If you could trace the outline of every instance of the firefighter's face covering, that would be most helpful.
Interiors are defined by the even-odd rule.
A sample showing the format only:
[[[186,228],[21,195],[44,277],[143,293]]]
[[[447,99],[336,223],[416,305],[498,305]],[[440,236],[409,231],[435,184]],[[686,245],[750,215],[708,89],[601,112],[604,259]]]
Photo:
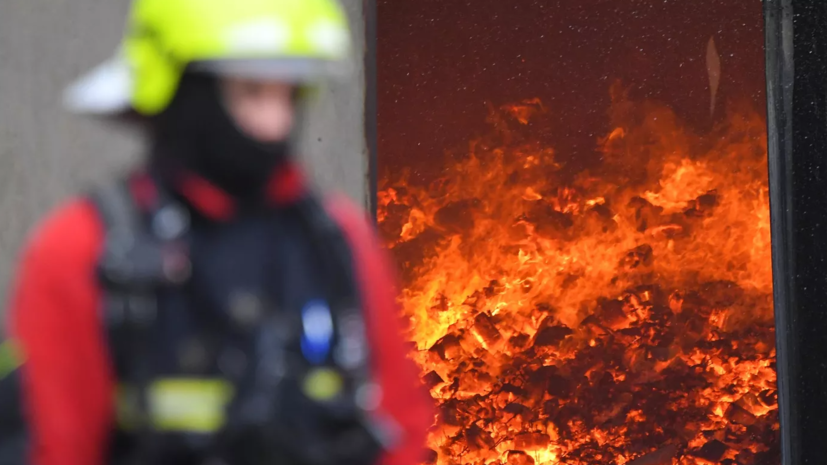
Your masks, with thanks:
[[[194,172],[228,193],[242,199],[256,199],[274,173],[289,157],[295,127],[296,88],[289,83],[236,77],[222,77],[201,73],[185,73],[176,95],[167,109],[152,119],[152,143],[153,163],[165,173],[183,168]]]

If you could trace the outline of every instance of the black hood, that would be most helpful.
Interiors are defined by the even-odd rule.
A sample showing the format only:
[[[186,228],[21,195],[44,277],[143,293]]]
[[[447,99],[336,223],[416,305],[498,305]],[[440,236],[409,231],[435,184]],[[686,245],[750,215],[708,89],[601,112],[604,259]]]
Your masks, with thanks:
[[[151,138],[151,163],[154,169],[162,175],[174,173],[182,169],[195,173],[239,200],[258,200],[276,168],[287,161],[291,151],[290,139],[274,143],[263,144],[252,139],[241,132],[223,106],[217,79],[213,75],[187,72],[183,77],[175,96],[167,109],[150,120]]]

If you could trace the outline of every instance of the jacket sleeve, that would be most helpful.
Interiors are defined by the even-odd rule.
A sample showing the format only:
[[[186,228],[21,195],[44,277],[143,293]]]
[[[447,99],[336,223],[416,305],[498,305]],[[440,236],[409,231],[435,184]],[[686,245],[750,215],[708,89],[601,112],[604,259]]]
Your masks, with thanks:
[[[32,237],[22,256],[12,295],[9,312],[11,336],[20,344],[25,361],[23,368],[23,406],[31,436],[30,462],[35,465],[103,465],[108,442],[112,413],[112,382],[107,350],[98,316],[98,298],[94,272],[97,254],[102,240],[102,232],[92,206],[79,199],[60,208],[44,221]]]
[[[360,210],[343,199],[333,199],[328,204],[329,210],[343,228],[353,251],[355,265],[364,301],[369,341],[372,348],[374,372],[383,391],[381,410],[393,418],[401,428],[401,444],[382,459],[382,465],[418,465],[424,460],[423,453],[428,431],[435,419],[433,402],[420,380],[417,367],[408,356],[408,349],[402,334],[403,327],[396,299],[395,282],[387,255],[379,246],[377,237]]]

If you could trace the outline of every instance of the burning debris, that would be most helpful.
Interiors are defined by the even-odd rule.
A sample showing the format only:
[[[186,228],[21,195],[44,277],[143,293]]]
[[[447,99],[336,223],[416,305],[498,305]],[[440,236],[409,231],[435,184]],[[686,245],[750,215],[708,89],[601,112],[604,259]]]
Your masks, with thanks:
[[[417,348],[413,355],[422,369],[422,377],[440,408],[429,442],[428,464],[774,465],[779,463],[771,292],[769,225],[763,120],[755,114],[735,115],[713,134],[698,138],[682,128],[669,110],[649,104],[633,106],[615,91],[614,131],[600,141],[604,164],[573,176],[554,160],[554,152],[517,135],[473,145],[466,159],[446,169],[446,177],[423,187],[387,180],[380,194],[380,227],[404,274],[403,309],[412,322],[410,335]],[[516,115],[518,127],[537,112],[521,111]],[[503,107],[507,115],[518,107]]]

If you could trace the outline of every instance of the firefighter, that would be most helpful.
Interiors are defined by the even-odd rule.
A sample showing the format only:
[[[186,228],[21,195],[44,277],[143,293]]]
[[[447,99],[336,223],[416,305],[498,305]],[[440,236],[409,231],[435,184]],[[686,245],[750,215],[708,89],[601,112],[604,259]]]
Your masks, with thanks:
[[[9,336],[20,365],[5,385],[21,395],[26,458],[15,462],[42,465],[164,464],[413,465],[419,461],[427,429],[435,417],[401,335],[390,269],[364,214],[340,196],[322,196],[309,187],[294,159],[302,112],[316,85],[346,72],[350,47],[346,18],[336,0],[135,0],[125,36],[116,56],[67,89],[64,101],[72,112],[133,122],[148,138],[145,161],[135,170],[63,203],[37,226],[23,251],[10,302]]]

